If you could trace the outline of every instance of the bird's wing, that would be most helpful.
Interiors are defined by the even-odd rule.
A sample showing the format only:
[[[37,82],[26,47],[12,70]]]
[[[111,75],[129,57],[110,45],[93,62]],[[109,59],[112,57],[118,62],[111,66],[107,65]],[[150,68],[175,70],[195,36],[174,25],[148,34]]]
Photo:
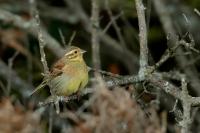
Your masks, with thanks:
[[[52,93],[55,93],[57,95],[67,95],[68,93],[68,89],[70,88],[68,88],[71,84],[72,82],[71,81],[72,77],[63,73],[63,74],[60,75],[53,78],[50,82],[51,86],[50,88]]]
[[[54,77],[58,76],[62,74],[62,70],[64,66],[65,66],[64,61],[65,60],[61,59],[57,61],[53,66],[50,72],[52,77]]]
[[[34,89],[32,93],[31,91],[30,97],[31,96],[35,93],[37,92],[41,89],[45,87],[49,81],[55,77],[56,77],[62,74],[62,68],[64,67],[64,63],[63,59],[58,60],[55,64],[54,64],[52,69],[51,69],[49,78],[48,79],[44,79],[43,82]]]

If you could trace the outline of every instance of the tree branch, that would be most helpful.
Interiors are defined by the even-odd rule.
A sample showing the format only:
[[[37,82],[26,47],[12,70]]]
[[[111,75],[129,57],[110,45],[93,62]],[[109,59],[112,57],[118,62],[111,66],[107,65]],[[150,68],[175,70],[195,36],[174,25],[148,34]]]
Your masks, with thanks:
[[[136,5],[136,9],[138,17],[139,32],[139,36],[140,50],[140,68],[139,73],[142,78],[144,78],[145,75],[145,71],[148,65],[148,54],[147,37],[146,21],[145,18],[145,11],[144,13],[145,8],[142,2],[142,0],[135,0]]]
[[[93,64],[95,69],[100,69],[100,53],[99,49],[100,51],[99,46],[100,48],[99,39],[99,30],[98,32],[99,26],[99,1],[97,0],[92,0],[92,9],[91,13],[92,11],[91,19],[92,27],[91,32],[92,38],[91,36],[92,50],[92,58]]]

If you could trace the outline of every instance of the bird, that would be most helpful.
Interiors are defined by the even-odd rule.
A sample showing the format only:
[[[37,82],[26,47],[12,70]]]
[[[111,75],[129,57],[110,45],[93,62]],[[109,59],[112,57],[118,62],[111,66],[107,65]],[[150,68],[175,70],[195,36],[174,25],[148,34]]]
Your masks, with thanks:
[[[46,78],[44,78],[42,83],[35,88],[31,94],[32,95],[37,92],[41,89],[45,87],[47,85],[49,86],[51,94],[53,95],[60,96],[69,96],[73,94],[78,93],[87,85],[88,81],[88,68],[83,58],[83,55],[86,51],[79,48],[80,47],[72,46],[68,46],[65,51],[65,53],[63,57],[61,58],[55,63],[50,71],[49,76]]]

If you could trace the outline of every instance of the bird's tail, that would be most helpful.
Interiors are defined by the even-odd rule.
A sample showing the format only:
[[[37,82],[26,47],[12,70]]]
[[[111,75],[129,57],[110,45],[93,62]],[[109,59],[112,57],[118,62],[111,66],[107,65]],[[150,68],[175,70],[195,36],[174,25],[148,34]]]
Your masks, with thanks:
[[[43,88],[47,85],[47,80],[45,80],[33,90],[30,95],[31,96]]]

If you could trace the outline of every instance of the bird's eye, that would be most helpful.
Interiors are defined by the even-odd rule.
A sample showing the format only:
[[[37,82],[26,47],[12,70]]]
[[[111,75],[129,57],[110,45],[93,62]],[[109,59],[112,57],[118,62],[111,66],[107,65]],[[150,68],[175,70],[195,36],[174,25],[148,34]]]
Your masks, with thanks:
[[[73,52],[76,54],[79,52],[75,51]]]

